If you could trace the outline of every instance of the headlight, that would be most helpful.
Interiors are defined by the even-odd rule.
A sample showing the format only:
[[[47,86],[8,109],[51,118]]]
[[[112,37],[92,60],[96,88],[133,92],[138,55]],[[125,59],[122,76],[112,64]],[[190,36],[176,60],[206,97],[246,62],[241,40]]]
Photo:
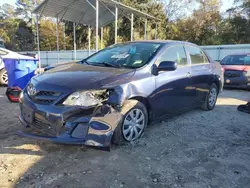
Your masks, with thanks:
[[[76,92],[70,95],[63,103],[64,105],[77,106],[81,106],[88,107],[95,106],[102,103],[103,101],[107,99],[107,91],[105,90],[92,90],[90,91],[84,91]]]
[[[245,76],[247,77],[248,82],[250,82],[250,70],[247,72],[245,72]]]
[[[246,76],[250,76],[250,70],[246,72],[245,71]]]

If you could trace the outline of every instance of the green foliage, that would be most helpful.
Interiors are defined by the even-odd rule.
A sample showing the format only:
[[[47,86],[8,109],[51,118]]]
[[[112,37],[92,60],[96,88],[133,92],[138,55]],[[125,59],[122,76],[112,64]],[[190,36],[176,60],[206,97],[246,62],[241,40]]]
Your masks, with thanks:
[[[32,19],[32,10],[34,9],[35,5],[40,3],[42,1],[40,0],[16,0],[16,4],[17,6],[15,10],[16,17],[17,16],[22,16],[22,18],[26,21],[31,21]]]

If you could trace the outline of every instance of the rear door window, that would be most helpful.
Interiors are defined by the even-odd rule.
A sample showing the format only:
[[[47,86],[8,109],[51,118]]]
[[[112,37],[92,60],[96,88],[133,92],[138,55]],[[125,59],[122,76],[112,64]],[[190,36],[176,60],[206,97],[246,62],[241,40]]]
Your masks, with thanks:
[[[185,51],[183,46],[173,46],[168,48],[160,55],[160,56],[157,61],[156,64],[158,65],[163,61],[172,61],[176,62],[178,66],[187,66],[188,64],[188,63]]]
[[[190,57],[191,63],[195,65],[196,64],[200,64],[209,63],[209,62],[206,56],[202,50],[194,46],[185,46],[185,48]]]

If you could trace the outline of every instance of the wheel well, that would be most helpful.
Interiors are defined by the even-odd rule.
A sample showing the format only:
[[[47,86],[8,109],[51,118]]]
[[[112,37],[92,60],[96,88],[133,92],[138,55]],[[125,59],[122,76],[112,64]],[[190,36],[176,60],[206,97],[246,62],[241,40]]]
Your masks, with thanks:
[[[138,96],[137,97],[133,97],[129,99],[134,99],[144,104],[147,110],[149,117],[149,119],[151,119],[152,113],[152,109],[150,104],[147,98],[142,97]]]
[[[218,89],[217,93],[218,92],[219,92],[221,88],[220,82],[217,80],[214,81],[214,82],[216,85]]]

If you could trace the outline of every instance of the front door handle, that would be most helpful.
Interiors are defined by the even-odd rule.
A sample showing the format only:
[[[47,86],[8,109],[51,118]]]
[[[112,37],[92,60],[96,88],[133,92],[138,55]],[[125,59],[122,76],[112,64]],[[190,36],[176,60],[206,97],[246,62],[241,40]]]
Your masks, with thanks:
[[[190,72],[189,72],[185,75],[189,78],[193,77],[192,76],[192,73]]]

